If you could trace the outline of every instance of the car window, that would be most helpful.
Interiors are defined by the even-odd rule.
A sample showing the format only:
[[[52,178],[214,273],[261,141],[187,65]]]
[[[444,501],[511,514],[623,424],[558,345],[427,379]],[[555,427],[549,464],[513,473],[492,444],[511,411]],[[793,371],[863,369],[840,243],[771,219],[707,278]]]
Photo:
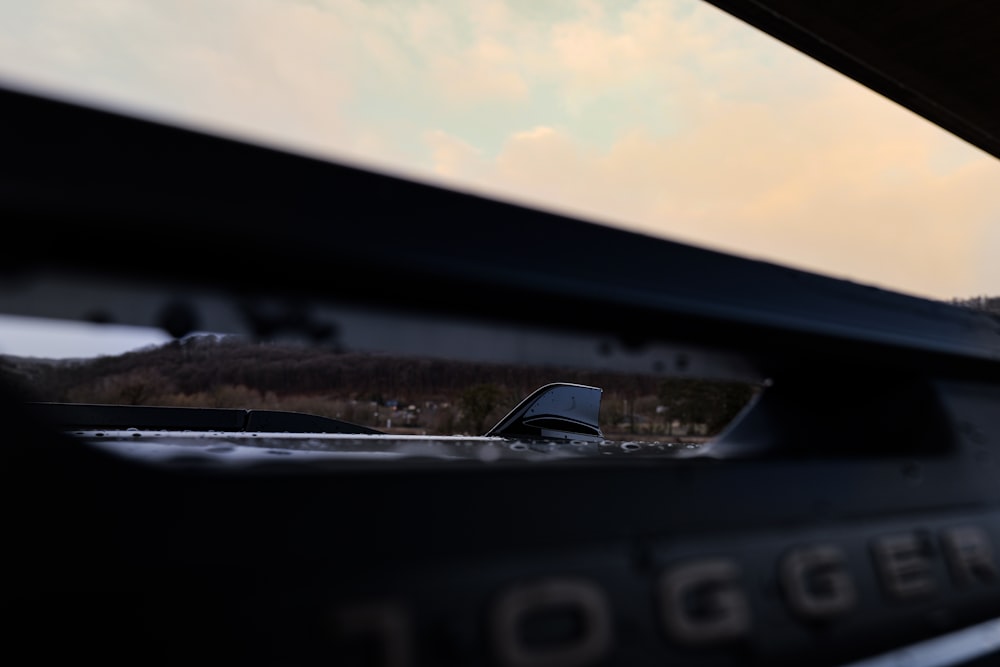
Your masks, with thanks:
[[[88,3],[50,1],[5,4],[0,10],[0,79],[11,84],[323,158],[350,163],[554,210],[606,224],[933,299],[993,296],[1000,290],[998,204],[1000,165],[986,153],[705,2],[690,0],[561,3],[543,7],[530,2],[419,3],[391,0],[372,2],[216,2],[207,7],[168,3],[104,3],[97,12]]]
[[[705,2],[666,0],[608,4],[580,2],[545,8],[520,2],[472,4],[225,2],[199,8],[154,3],[106,4],[101,11],[70,3],[43,2],[0,7],[0,76],[8,85],[330,161],[345,163],[577,217],[592,222],[942,301],[983,305],[1000,286],[996,190],[1000,183],[997,161],[924,120]],[[697,445],[717,435],[760,391],[767,378],[744,374],[702,375],[678,362],[673,372],[630,374],[609,364],[607,376],[572,368],[473,366],[457,358],[444,370],[422,356],[400,357],[374,346],[346,358],[341,351],[310,350],[297,359],[290,350],[205,330],[176,341],[163,329],[94,324],[51,320],[8,317],[0,328],[0,351],[39,401],[189,405],[306,411],[396,433],[482,434],[533,389],[553,380],[602,386],[601,426],[608,437]],[[255,376],[190,370],[182,360],[193,353],[236,368],[252,355],[261,369]],[[629,258],[603,257],[609,271]]]

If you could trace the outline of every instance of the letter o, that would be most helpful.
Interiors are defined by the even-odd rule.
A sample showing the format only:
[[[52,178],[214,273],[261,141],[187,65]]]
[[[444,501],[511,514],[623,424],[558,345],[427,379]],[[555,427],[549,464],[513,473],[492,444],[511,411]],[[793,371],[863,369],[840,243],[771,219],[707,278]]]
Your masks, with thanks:
[[[494,603],[489,622],[493,644],[500,662],[505,667],[581,667],[599,662],[610,650],[612,642],[612,624],[610,611],[603,592],[596,584],[583,579],[565,578],[547,578],[537,582],[516,586],[504,592]],[[521,633],[522,624],[529,615],[563,607],[569,607],[582,618],[582,631],[579,636],[554,646],[539,647],[529,645]]]

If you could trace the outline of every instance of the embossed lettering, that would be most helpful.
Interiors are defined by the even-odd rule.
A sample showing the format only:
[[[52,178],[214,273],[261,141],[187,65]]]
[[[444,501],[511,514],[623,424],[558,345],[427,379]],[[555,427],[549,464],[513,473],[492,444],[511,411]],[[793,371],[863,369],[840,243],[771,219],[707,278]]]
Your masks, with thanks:
[[[989,537],[981,528],[974,526],[962,526],[943,530],[941,538],[943,548],[954,582],[960,586],[995,581],[998,577],[998,570]]]
[[[409,618],[400,605],[390,602],[370,602],[340,608],[334,614],[334,626],[340,660],[350,655],[362,662],[380,667],[407,667],[412,664],[412,635]]]
[[[665,630],[670,637],[680,643],[691,644],[702,644],[729,641],[746,636],[750,630],[750,613],[748,601],[739,581],[741,570],[735,562],[722,558],[692,562],[672,568],[662,575],[659,586],[661,612]]]
[[[783,558],[779,570],[779,578],[791,611],[802,617],[814,619],[826,618],[845,613],[854,607],[857,597],[854,581],[846,567],[844,555],[840,548],[827,545],[793,549]]]
[[[586,580],[571,578],[552,578],[525,585],[518,585],[504,592],[494,605],[490,619],[492,638],[500,664],[509,667],[581,667],[601,662],[612,646],[612,627],[610,611],[603,592],[598,586]],[[547,624],[559,628],[556,633],[533,632],[532,624],[542,626]]]
[[[899,599],[906,599],[923,596],[932,592],[937,588],[932,574],[928,539],[914,532],[881,537],[874,541],[873,548],[876,566],[885,590],[892,596]]]

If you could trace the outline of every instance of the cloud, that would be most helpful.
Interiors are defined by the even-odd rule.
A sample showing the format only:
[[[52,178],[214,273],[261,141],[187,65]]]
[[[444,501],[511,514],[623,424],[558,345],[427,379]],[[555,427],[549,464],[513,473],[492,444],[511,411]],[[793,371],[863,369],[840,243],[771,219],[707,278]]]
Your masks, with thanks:
[[[433,172],[439,176],[446,178],[453,178],[470,181],[485,177],[489,165],[483,158],[482,152],[471,145],[441,130],[436,130],[425,133],[424,139],[432,154],[433,166]]]
[[[910,293],[942,299],[996,289],[983,288],[982,278],[995,264],[996,255],[984,257],[980,248],[1000,220],[1000,164],[975,150],[962,165],[942,174],[934,167],[934,155],[949,148],[952,137],[863,90],[836,81],[821,97],[804,99],[777,110],[750,103],[731,105],[680,136],[658,137],[635,130],[605,150],[597,152],[565,130],[543,127],[513,133],[501,152],[489,161],[475,149],[453,154],[445,172],[454,183],[505,198],[572,214],[655,236],[675,239]]]
[[[243,137],[307,146],[340,144],[351,135],[339,110],[354,93],[354,81],[336,73],[336,63],[350,60],[351,27],[339,17],[304,3],[255,2],[239,3],[232,0],[207,4],[119,2],[78,3],[41,1],[23,5],[17,18],[19,30],[0,33],[1,72],[14,81],[24,81],[68,96],[146,116],[189,124]],[[12,18],[7,8],[0,21]]]
[[[461,53],[453,56],[437,55],[432,59],[431,85],[450,103],[472,106],[490,101],[502,103],[520,102],[529,96],[529,86],[515,65],[515,59],[508,47],[493,41],[484,41]]]
[[[451,184],[653,235],[679,240],[933,298],[1000,292],[995,254],[983,253],[983,244],[996,249],[1000,219],[1000,163],[886,99],[760,35],[732,37],[733,24],[713,15],[681,20],[661,3],[644,2],[621,14],[615,29],[597,9],[551,29],[550,50],[526,56],[559,64],[564,101],[584,116],[588,105],[619,89],[642,90],[642,100],[673,120],[668,132],[654,122],[624,124],[608,145],[596,144],[572,116],[562,124],[514,129],[493,157],[473,149],[454,156],[446,171]]]

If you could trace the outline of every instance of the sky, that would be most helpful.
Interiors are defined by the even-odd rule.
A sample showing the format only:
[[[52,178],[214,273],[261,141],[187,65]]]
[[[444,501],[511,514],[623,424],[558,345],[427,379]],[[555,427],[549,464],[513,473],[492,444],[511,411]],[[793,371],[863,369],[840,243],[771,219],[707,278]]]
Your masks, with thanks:
[[[387,0],[37,0],[0,3],[0,84],[59,95],[108,108],[565,213],[596,222],[927,298],[947,300],[1000,293],[1000,161],[860,85],[700,0],[437,1]],[[41,349],[40,338],[0,322],[0,353],[78,357],[71,341]]]

